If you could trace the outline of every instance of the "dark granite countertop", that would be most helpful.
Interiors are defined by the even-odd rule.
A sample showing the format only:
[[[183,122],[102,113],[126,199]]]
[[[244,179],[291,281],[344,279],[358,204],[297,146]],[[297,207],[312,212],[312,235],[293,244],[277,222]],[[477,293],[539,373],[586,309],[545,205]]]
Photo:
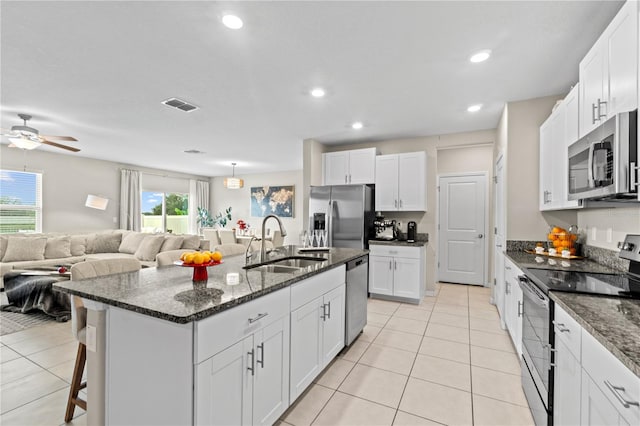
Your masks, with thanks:
[[[573,318],[636,375],[640,378],[640,300],[596,296],[576,293],[552,292],[550,292],[551,299],[565,310]]]
[[[506,251],[505,255],[510,259],[521,269],[529,268],[532,269],[544,269],[570,271],[596,273],[620,274],[620,271],[604,265],[595,262],[589,259],[567,259],[559,257],[554,257],[531,254],[521,251]]]
[[[299,253],[296,246],[286,246],[271,253],[269,260],[291,256],[317,257],[327,259],[318,265],[293,273],[277,273],[242,269],[245,263],[243,255],[226,257],[220,265],[208,267],[208,283],[206,289],[197,291],[193,288],[192,280],[193,268],[172,265],[158,268],[146,268],[138,272],[118,274],[85,280],[60,282],[53,286],[55,290],[147,315],[178,323],[186,323],[200,320],[222,311],[254,299],[320,273],[339,266],[368,253],[368,251],[344,248],[331,248],[329,252]],[[250,263],[256,263],[258,259],[251,259]]]
[[[417,247],[426,246],[428,243],[428,241],[419,241],[411,242],[399,240],[369,240],[369,245],[383,245],[398,246]]]

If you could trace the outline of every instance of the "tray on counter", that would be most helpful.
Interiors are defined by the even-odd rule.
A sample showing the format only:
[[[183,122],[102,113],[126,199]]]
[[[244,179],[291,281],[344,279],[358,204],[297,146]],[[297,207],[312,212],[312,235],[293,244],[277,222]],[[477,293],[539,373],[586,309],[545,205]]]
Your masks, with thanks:
[[[552,255],[547,252],[539,253],[532,249],[526,249],[524,250],[526,253],[550,257],[563,259],[576,260],[584,259],[586,258],[582,256],[572,255],[568,257],[565,257],[560,254]]]

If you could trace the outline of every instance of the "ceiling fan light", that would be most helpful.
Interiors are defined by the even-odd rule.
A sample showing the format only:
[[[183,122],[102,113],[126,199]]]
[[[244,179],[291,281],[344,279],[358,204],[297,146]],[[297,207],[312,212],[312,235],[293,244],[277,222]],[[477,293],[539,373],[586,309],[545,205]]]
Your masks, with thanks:
[[[26,137],[8,137],[9,141],[15,146],[22,149],[31,150],[38,148],[41,144],[41,142],[30,139]]]

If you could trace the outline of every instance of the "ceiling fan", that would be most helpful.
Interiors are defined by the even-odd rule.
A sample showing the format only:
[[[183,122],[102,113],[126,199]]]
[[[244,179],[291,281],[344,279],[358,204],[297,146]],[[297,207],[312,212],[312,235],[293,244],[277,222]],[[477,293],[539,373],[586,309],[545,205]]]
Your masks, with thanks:
[[[80,151],[80,149],[52,141],[48,139],[51,139],[74,142],[78,140],[69,136],[60,136],[40,135],[38,130],[27,125],[27,121],[31,119],[32,115],[22,114],[17,115],[24,121],[24,125],[20,125],[12,126],[9,132],[5,132],[5,129],[2,129],[2,136],[6,136],[11,143],[10,143],[9,147],[14,147],[29,150],[37,148],[43,144],[52,146],[74,152]]]

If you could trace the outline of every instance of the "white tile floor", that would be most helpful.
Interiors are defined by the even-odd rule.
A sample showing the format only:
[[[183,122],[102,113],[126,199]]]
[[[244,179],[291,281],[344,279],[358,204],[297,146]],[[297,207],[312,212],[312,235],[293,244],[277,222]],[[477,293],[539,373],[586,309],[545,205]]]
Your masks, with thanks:
[[[280,425],[433,425],[440,424],[463,425],[534,425],[521,387],[519,362],[507,332],[501,329],[497,311],[489,302],[489,288],[438,283],[438,297],[426,297],[420,306],[370,299],[368,322],[363,334],[323,372],[311,387],[280,419]]]
[[[501,330],[495,307],[489,304],[489,290],[485,288],[443,284],[438,286],[438,297],[427,297],[420,306],[370,299],[368,324],[363,334],[323,372],[303,396],[281,418],[280,425],[432,425],[436,424],[475,425],[532,425],[533,421],[521,388],[518,358],[505,331]],[[70,323],[53,323],[0,337],[0,424],[4,426],[63,425],[64,411],[77,347],[70,331]],[[77,407],[75,417],[69,425],[86,425],[86,413]]]

